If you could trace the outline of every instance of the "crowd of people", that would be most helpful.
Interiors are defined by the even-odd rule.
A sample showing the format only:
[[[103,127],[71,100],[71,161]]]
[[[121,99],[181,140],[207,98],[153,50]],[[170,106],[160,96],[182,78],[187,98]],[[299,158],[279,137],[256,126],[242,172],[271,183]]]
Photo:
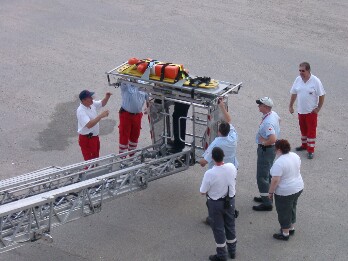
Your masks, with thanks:
[[[300,170],[301,166],[301,159],[297,154],[291,151],[291,147],[288,141],[280,138],[280,116],[273,110],[274,104],[271,98],[264,97],[256,100],[259,110],[262,114],[261,122],[258,127],[256,135],[257,152],[256,179],[259,195],[254,197],[254,201],[260,204],[252,207],[253,211],[272,211],[274,200],[280,226],[280,231],[272,236],[278,240],[289,240],[289,237],[295,233],[296,213],[297,201],[303,190],[304,186]],[[237,158],[237,145],[238,135],[232,123],[232,117],[227,111],[223,101],[219,100],[219,107],[222,113],[223,117],[218,129],[218,135],[206,150],[199,162],[202,167],[208,165],[208,169],[204,175],[199,192],[207,197],[208,216],[205,222],[211,226],[216,244],[216,254],[209,256],[209,260],[216,261],[227,260],[228,255],[231,259],[235,258],[237,241],[235,227],[236,212],[235,207],[235,191],[237,172],[239,166]],[[299,75],[295,80],[290,91],[289,113],[294,113],[294,104],[297,98],[297,108],[301,137],[301,145],[295,148],[296,152],[306,150],[308,159],[313,159],[314,155],[318,114],[324,103],[325,91],[319,78],[313,75],[309,63],[304,62],[299,65]],[[110,111],[106,110],[98,114],[97,111],[106,105],[112,93],[106,93],[104,100],[94,101],[92,97],[94,93],[84,89],[79,96],[81,103],[77,110],[79,142],[83,156],[85,160],[99,157],[100,143],[98,135],[100,120],[108,116]],[[119,153],[136,150],[141,127],[142,109],[148,98],[147,94],[139,90],[136,86],[130,83],[121,85],[122,104],[119,113]],[[180,118],[188,114],[189,105],[182,106],[176,103],[173,115],[174,140],[173,144],[175,152],[181,151],[185,146],[184,140],[186,129],[186,122],[178,122]]]

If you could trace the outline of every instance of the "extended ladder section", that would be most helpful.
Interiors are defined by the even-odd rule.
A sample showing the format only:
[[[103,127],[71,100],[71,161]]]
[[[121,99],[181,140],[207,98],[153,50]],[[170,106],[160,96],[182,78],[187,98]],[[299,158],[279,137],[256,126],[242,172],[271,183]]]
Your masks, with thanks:
[[[219,81],[216,88],[202,88],[183,85],[185,79],[173,83],[151,80],[147,75],[138,77],[119,73],[119,70],[125,63],[106,73],[109,86],[117,87],[123,83],[131,83],[149,94],[150,102],[147,109],[150,129],[151,145],[133,151],[120,154],[112,154],[95,159],[63,167],[53,166],[6,180],[0,181],[0,252],[8,251],[25,243],[41,239],[52,240],[50,233],[53,227],[96,213],[100,212],[104,202],[146,188],[151,181],[186,170],[196,162],[196,157],[200,157],[204,151],[218,134],[218,127],[221,117],[218,107],[218,99],[222,98],[228,105],[228,94],[238,92],[242,85]],[[179,118],[178,127],[181,128],[184,121],[186,125],[186,134],[183,141],[187,145],[182,152],[174,153],[169,150],[168,141],[173,139],[173,107],[178,103],[190,105],[189,114]]]
[[[54,227],[101,211],[104,202],[132,192],[147,188],[149,182],[188,169],[190,162],[190,150],[167,156],[163,156],[161,148],[150,148],[137,150],[134,156],[128,158],[124,158],[127,154],[111,155],[62,168],[52,168],[44,170],[35,174],[31,173],[15,178],[6,180],[1,182],[2,190],[2,198],[5,203],[0,206],[0,252],[17,247],[22,243],[36,240],[42,238],[51,240],[50,231]],[[24,184],[22,180],[28,181]]]

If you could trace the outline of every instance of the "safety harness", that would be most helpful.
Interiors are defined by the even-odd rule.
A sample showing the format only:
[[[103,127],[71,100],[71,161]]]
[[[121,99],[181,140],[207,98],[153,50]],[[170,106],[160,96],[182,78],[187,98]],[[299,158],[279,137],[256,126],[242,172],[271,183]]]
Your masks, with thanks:
[[[179,80],[184,79],[189,77],[188,73],[184,70],[182,65],[178,64],[168,63],[161,62],[156,60],[143,59],[136,63],[136,67],[137,66],[141,64],[146,63],[146,70],[150,64],[151,63],[153,63],[155,65],[162,65],[161,69],[160,80],[161,81],[163,81],[165,77],[165,68],[168,66],[177,66],[179,70],[174,80],[174,83],[178,82]]]

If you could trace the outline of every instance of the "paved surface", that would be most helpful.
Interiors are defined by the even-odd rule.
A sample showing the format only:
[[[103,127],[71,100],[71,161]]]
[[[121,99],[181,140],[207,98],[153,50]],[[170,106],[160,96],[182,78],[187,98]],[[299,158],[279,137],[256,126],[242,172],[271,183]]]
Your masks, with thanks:
[[[0,178],[4,179],[52,165],[64,166],[81,161],[82,157],[77,142],[75,111],[78,105],[77,95],[84,87],[96,91],[100,98],[109,90],[104,72],[133,56],[149,57],[182,63],[193,73],[235,82],[244,81],[244,90],[230,98],[230,107],[240,138],[238,152],[241,165],[238,180],[237,204],[240,214],[237,223],[238,248],[237,260],[346,260],[348,240],[347,209],[347,140],[348,118],[346,113],[347,101],[348,5],[346,1],[241,1],[116,1],[107,0],[66,1],[2,0],[0,7],[0,116]],[[48,245],[39,241],[0,255],[0,260],[193,260],[207,260],[208,255],[214,253],[215,247],[211,230],[200,222],[206,215],[204,200],[197,192],[204,172],[198,165],[189,170],[151,183],[147,190],[109,202],[101,213],[66,225],[53,230],[54,244]],[[288,243],[273,240],[272,235],[279,227],[275,211],[264,213],[252,213],[252,197],[257,194],[255,176],[256,148],[253,136],[261,118],[254,100],[262,96],[271,96],[275,103],[275,109],[282,118],[282,137],[288,139],[295,148],[299,143],[299,131],[296,118],[288,113],[289,89],[298,72],[298,63],[308,60],[312,66],[312,72],[322,80],[327,92],[326,101],[319,118],[318,139],[315,159],[310,161],[301,153],[305,190],[299,201],[296,234]],[[113,113],[101,123],[102,156],[117,150],[117,109],[120,103],[119,90],[112,90],[113,94],[108,107]],[[145,122],[142,134],[142,141],[150,136]]]

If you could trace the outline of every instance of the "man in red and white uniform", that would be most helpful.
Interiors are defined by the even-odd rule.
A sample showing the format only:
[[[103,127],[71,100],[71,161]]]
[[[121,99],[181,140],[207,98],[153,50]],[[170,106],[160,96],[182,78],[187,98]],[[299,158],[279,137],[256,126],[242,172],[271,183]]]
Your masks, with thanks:
[[[100,157],[99,156],[100,147],[99,132],[99,121],[110,114],[108,110],[101,112],[98,116],[97,110],[106,105],[109,99],[112,94],[107,92],[103,100],[94,101],[92,97],[94,93],[87,90],[83,90],[79,95],[81,103],[77,110],[79,141],[84,160],[88,160]]]
[[[119,111],[119,153],[122,153],[136,149],[138,144],[138,139],[140,135],[141,125],[142,116],[143,116],[142,110],[146,100],[148,100],[148,94],[144,92],[139,90],[137,86],[131,82],[122,82],[120,86],[122,99],[122,105]],[[128,154],[131,156],[134,154]]]
[[[313,159],[315,146],[316,136],[317,120],[318,114],[322,107],[323,106],[325,94],[326,94],[320,79],[315,76],[311,74],[310,63],[304,62],[299,65],[299,69],[300,75],[296,78],[290,91],[291,97],[290,99],[289,110],[291,114],[295,112],[294,111],[293,104],[298,96],[297,107],[299,123],[300,128],[302,137],[301,136],[302,145],[296,148],[297,151],[307,150],[308,154],[308,159]]]

